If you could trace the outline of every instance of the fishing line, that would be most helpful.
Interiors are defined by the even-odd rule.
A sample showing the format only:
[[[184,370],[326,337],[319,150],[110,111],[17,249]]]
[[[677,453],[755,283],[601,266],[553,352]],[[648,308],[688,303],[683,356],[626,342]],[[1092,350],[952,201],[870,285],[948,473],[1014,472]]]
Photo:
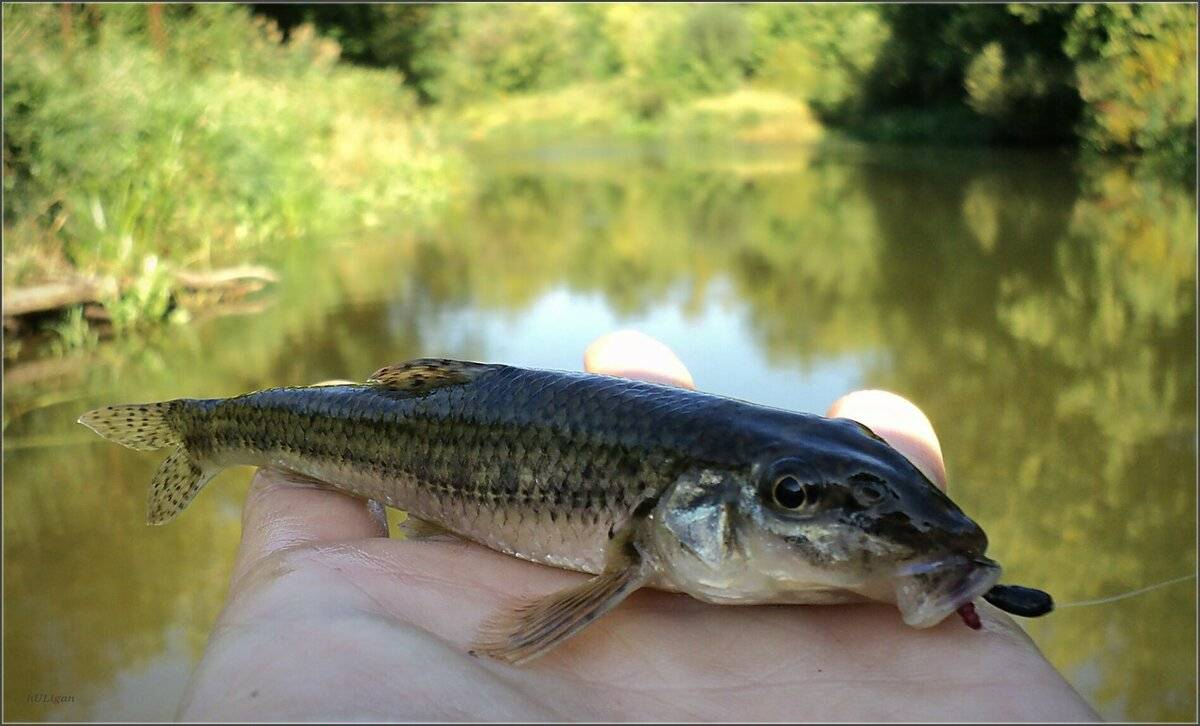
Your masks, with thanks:
[[[1122,600],[1198,577],[1195,572],[1131,591],[1107,597],[1066,603],[1056,603],[1055,609],[1105,604]]]

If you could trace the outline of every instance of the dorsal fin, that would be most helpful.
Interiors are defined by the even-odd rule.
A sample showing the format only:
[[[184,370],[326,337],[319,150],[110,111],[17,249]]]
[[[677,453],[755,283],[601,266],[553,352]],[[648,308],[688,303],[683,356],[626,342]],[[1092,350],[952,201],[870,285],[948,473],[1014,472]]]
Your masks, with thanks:
[[[368,379],[368,383],[391,389],[413,393],[424,393],[441,387],[468,383],[481,373],[494,367],[487,364],[446,359],[427,358],[413,360],[384,367],[378,370]]]

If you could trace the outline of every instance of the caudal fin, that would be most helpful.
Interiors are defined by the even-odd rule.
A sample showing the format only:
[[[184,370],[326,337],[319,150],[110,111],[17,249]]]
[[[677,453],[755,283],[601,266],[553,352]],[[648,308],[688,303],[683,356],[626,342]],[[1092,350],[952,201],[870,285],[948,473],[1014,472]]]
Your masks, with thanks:
[[[183,438],[167,417],[175,402],[108,406],[85,413],[77,420],[104,438],[135,450],[150,451],[172,446],[176,447],[158,469],[150,486],[147,507],[147,521],[151,524],[164,524],[172,519],[187,506],[199,491],[217,472],[218,468],[205,466],[183,443]]]
[[[135,450],[150,451],[182,443],[182,436],[168,423],[166,415],[171,408],[172,402],[118,405],[92,410],[83,415],[77,420],[104,438]]]

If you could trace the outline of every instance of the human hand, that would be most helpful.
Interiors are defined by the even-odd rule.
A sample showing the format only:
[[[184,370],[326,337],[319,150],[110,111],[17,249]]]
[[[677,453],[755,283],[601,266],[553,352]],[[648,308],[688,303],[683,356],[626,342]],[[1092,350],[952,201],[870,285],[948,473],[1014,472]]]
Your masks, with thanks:
[[[477,627],[496,609],[581,582],[586,576],[529,563],[465,541],[388,540],[385,522],[365,501],[333,490],[298,484],[271,470],[260,470],[246,499],[241,543],[226,603],[179,710],[186,720],[878,720],[962,721],[1091,720],[1098,718],[1007,615],[982,601],[977,604],[984,630],[971,631],[953,616],[928,631],[904,626],[895,608],[878,604],[822,606],[716,606],[683,595],[643,589],[575,637],[528,665],[516,667],[467,654]],[[838,401],[828,415],[852,417],[874,429],[944,487],[944,468],[936,437],[920,410],[891,394],[858,391]],[[587,370],[692,386],[690,374],[666,347],[644,336],[619,334],[597,340],[585,356]]]

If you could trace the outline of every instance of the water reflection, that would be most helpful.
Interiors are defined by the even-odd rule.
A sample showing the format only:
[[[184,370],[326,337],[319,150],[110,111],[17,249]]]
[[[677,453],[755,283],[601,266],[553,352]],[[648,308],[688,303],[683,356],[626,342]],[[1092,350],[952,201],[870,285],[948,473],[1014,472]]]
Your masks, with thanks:
[[[412,229],[315,258],[304,249],[278,259],[288,281],[261,315],[219,319],[101,350],[65,377],[5,387],[5,707],[11,719],[170,718],[171,704],[219,609],[239,528],[239,506],[249,474],[228,472],[169,527],[144,527],[145,487],[159,458],[93,442],[72,423],[80,410],[111,401],[233,394],[258,387],[362,376],[386,362],[422,355],[445,355],[574,369],[588,340],[615,327],[636,326],[676,347],[703,389],[800,410],[821,410],[847,389],[864,386],[894,389],[920,403],[940,430],[955,498],[984,525],[1012,580],[1044,587],[1066,602],[1119,592],[1195,570],[1195,329],[1196,209],[1192,191],[1121,165],[1085,166],[1067,156],[868,149],[804,150],[548,153],[482,158],[477,194],[434,228]],[[1136,719],[1190,718],[1195,708],[1195,592],[1186,583],[1111,605],[1065,609],[1028,627],[1048,655],[1105,716]],[[51,706],[28,701],[29,693],[73,694],[75,701]]]

